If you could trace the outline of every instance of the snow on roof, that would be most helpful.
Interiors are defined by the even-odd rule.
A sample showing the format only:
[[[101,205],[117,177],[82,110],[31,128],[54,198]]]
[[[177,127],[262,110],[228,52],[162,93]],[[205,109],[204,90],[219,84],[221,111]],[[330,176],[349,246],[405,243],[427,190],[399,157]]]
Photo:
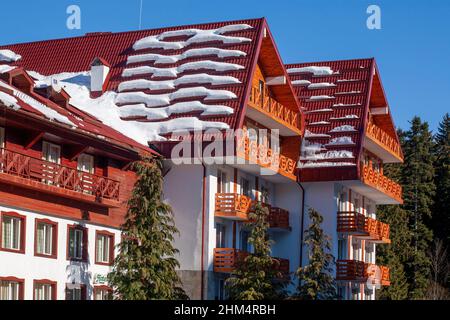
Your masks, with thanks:
[[[8,49],[4,49],[0,50],[0,62],[15,62],[21,59],[22,58],[21,55],[17,54],[14,52]]]
[[[319,162],[311,161],[309,162],[300,162],[298,166],[300,168],[313,168],[328,167],[332,167],[351,166],[356,166],[356,164],[355,163],[347,162]]]
[[[359,117],[357,115],[353,114],[348,114],[350,115],[346,115],[339,117],[331,117],[330,120],[340,120],[355,119],[359,119]]]
[[[18,100],[9,94],[8,94],[4,92],[0,91],[0,101],[5,105],[14,109],[15,110],[19,110],[20,108],[20,106],[18,104]]]
[[[328,144],[326,145],[350,145],[354,144],[354,143],[351,137],[347,136],[342,136],[340,137],[336,137],[330,140]]]
[[[318,121],[316,122],[310,122],[309,125],[327,125],[331,123],[327,121]]]
[[[10,71],[16,68],[15,66],[4,65],[0,65],[0,74],[9,72]]]
[[[335,98],[334,96],[326,95],[318,95],[316,96],[311,96],[309,99],[309,101],[326,100],[336,99]]]
[[[288,68],[287,71],[289,74],[302,73],[311,73],[316,76],[328,75],[332,75],[333,71],[330,67],[326,66],[306,66],[308,67],[292,68]]]
[[[355,127],[351,125],[340,125],[342,126],[338,126],[330,130],[330,132],[349,132],[356,131]]]
[[[310,85],[311,83],[311,81],[305,80],[295,80],[291,82],[294,85],[302,86],[305,85]]]
[[[319,89],[331,87],[336,87],[336,84],[327,82],[321,82],[319,83],[311,83],[308,85],[308,89]]]

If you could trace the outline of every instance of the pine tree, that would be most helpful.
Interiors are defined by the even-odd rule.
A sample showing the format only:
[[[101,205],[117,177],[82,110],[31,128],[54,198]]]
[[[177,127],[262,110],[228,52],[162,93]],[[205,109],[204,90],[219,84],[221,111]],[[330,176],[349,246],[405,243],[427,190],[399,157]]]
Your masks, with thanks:
[[[299,285],[296,294],[296,298],[306,300],[327,300],[336,298],[336,285],[332,274],[335,261],[333,255],[330,253],[331,247],[329,236],[325,235],[321,227],[324,218],[314,209],[310,207],[309,212],[310,225],[305,232],[305,237],[304,242],[308,247],[308,265],[301,267],[297,270],[297,276],[299,279]]]
[[[119,253],[114,262],[113,271],[109,274],[108,279],[119,299],[130,300],[173,299],[182,299],[187,298],[181,286],[181,282],[175,270],[180,265],[174,256],[179,252],[172,245],[175,235],[178,231],[174,224],[171,208],[162,201],[162,160],[143,157],[140,161],[134,162],[133,167],[137,174],[137,180],[134,186],[131,197],[128,202],[128,209],[122,229],[122,242],[118,245]]]
[[[426,222],[430,220],[432,216],[433,199],[435,192],[432,147],[433,149],[432,136],[427,123],[423,123],[419,117],[414,117],[411,122],[411,128],[405,134],[405,140],[403,148],[405,160],[402,170],[402,180],[404,202],[403,209],[410,213],[409,220],[410,229],[412,232],[412,247],[405,268],[406,273],[409,284],[409,298],[414,299],[419,299],[423,298],[426,292],[430,270],[430,261],[426,254],[426,252],[432,239],[432,231],[427,227]]]
[[[282,297],[283,293],[284,282],[281,280],[282,276],[274,269],[274,265],[278,262],[270,256],[271,246],[271,242],[268,236],[268,217],[269,213],[267,208],[263,207],[261,203],[257,202],[254,207],[254,211],[249,214],[249,222],[248,227],[250,231],[248,242],[253,248],[253,252],[250,254],[238,256],[235,273],[226,280],[226,289],[228,296],[231,300],[249,300],[278,299]]]
[[[450,248],[450,216],[448,208],[450,201],[450,118],[448,113],[444,115],[444,116],[439,126],[437,134],[435,136],[435,146],[434,150],[435,160],[435,173],[436,195],[434,199],[433,215],[431,224],[436,237],[442,240],[447,248]]]

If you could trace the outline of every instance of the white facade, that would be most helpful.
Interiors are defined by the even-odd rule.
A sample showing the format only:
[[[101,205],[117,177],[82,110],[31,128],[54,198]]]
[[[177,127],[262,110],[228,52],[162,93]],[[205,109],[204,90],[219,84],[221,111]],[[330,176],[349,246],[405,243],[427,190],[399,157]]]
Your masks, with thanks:
[[[61,300],[66,299],[66,288],[67,284],[77,287],[80,285],[86,285],[86,291],[87,299],[93,299],[93,292],[95,287],[107,285],[103,279],[106,277],[111,267],[109,266],[97,264],[95,257],[96,232],[105,231],[114,234],[115,246],[120,240],[120,231],[117,229],[92,224],[82,221],[81,222],[31,211],[8,207],[0,205],[0,212],[3,213],[13,212],[25,216],[26,221],[25,228],[25,252],[23,253],[0,251],[0,278],[14,277],[23,280],[23,298],[26,300],[33,300],[34,284],[34,280],[48,280],[56,283],[56,299]],[[35,256],[35,219],[48,219],[57,224],[57,258],[51,258]],[[67,256],[68,232],[68,225],[79,224],[87,229],[88,237],[87,241],[88,245],[87,251],[88,257],[87,262],[77,262],[69,260]]]

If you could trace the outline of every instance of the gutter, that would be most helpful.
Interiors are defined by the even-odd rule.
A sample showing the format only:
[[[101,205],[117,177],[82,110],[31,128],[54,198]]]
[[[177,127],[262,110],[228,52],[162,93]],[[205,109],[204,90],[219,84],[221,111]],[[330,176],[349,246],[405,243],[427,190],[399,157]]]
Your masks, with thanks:
[[[205,230],[206,202],[206,165],[202,162],[203,171],[202,184],[202,221],[201,228],[202,226],[201,235],[201,283],[200,300],[204,300],[204,284],[205,280],[204,273],[205,245],[205,233],[204,228]]]
[[[300,250],[299,265],[300,269],[302,266],[303,254],[303,250],[304,230],[304,223],[305,203],[305,190],[300,181],[297,181],[298,186],[302,189],[302,204],[300,222]]]

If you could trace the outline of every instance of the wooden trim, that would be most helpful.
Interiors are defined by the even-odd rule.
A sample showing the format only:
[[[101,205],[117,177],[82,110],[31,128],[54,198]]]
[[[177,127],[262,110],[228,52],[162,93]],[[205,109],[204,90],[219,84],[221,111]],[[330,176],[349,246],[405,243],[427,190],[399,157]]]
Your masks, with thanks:
[[[51,285],[52,289],[52,295],[51,300],[57,300],[57,281],[54,281],[46,279],[43,279],[39,280],[33,280],[33,300],[36,300],[35,293],[37,283],[38,284],[44,284]]]
[[[58,223],[54,221],[47,219],[43,219],[35,218],[34,240],[34,256],[47,258],[56,259],[57,259],[58,245]],[[51,225],[53,229],[52,232],[52,253],[51,255],[41,254],[37,252],[37,228],[39,223],[43,223],[46,224]]]
[[[0,251],[10,252],[14,253],[25,254],[26,248],[26,216],[24,215],[19,214],[16,212],[3,212],[2,210],[1,214],[0,225]],[[1,244],[3,227],[2,228],[3,221],[3,217],[5,216],[10,217],[17,218],[21,219],[20,236],[20,248],[19,250],[9,249],[3,248],[3,246],[2,242]]]
[[[66,249],[66,260],[71,261],[88,262],[88,228],[82,226],[78,224],[74,224],[72,225],[68,225],[67,228]],[[70,229],[79,230],[83,231],[83,240],[82,247],[83,245],[82,252],[82,259],[70,257],[69,254],[70,250],[69,249]]]
[[[115,234],[105,230],[96,230],[95,235],[95,264],[100,265],[110,266],[114,264],[114,259],[115,239]],[[98,251],[97,244],[97,239],[99,235],[101,235],[109,237],[110,244],[109,245],[109,262],[106,263],[97,261],[97,255]]]
[[[19,283],[19,300],[24,300],[24,288],[25,280],[23,279],[11,276],[7,276],[9,277],[0,277],[0,281],[6,281],[15,282]]]

